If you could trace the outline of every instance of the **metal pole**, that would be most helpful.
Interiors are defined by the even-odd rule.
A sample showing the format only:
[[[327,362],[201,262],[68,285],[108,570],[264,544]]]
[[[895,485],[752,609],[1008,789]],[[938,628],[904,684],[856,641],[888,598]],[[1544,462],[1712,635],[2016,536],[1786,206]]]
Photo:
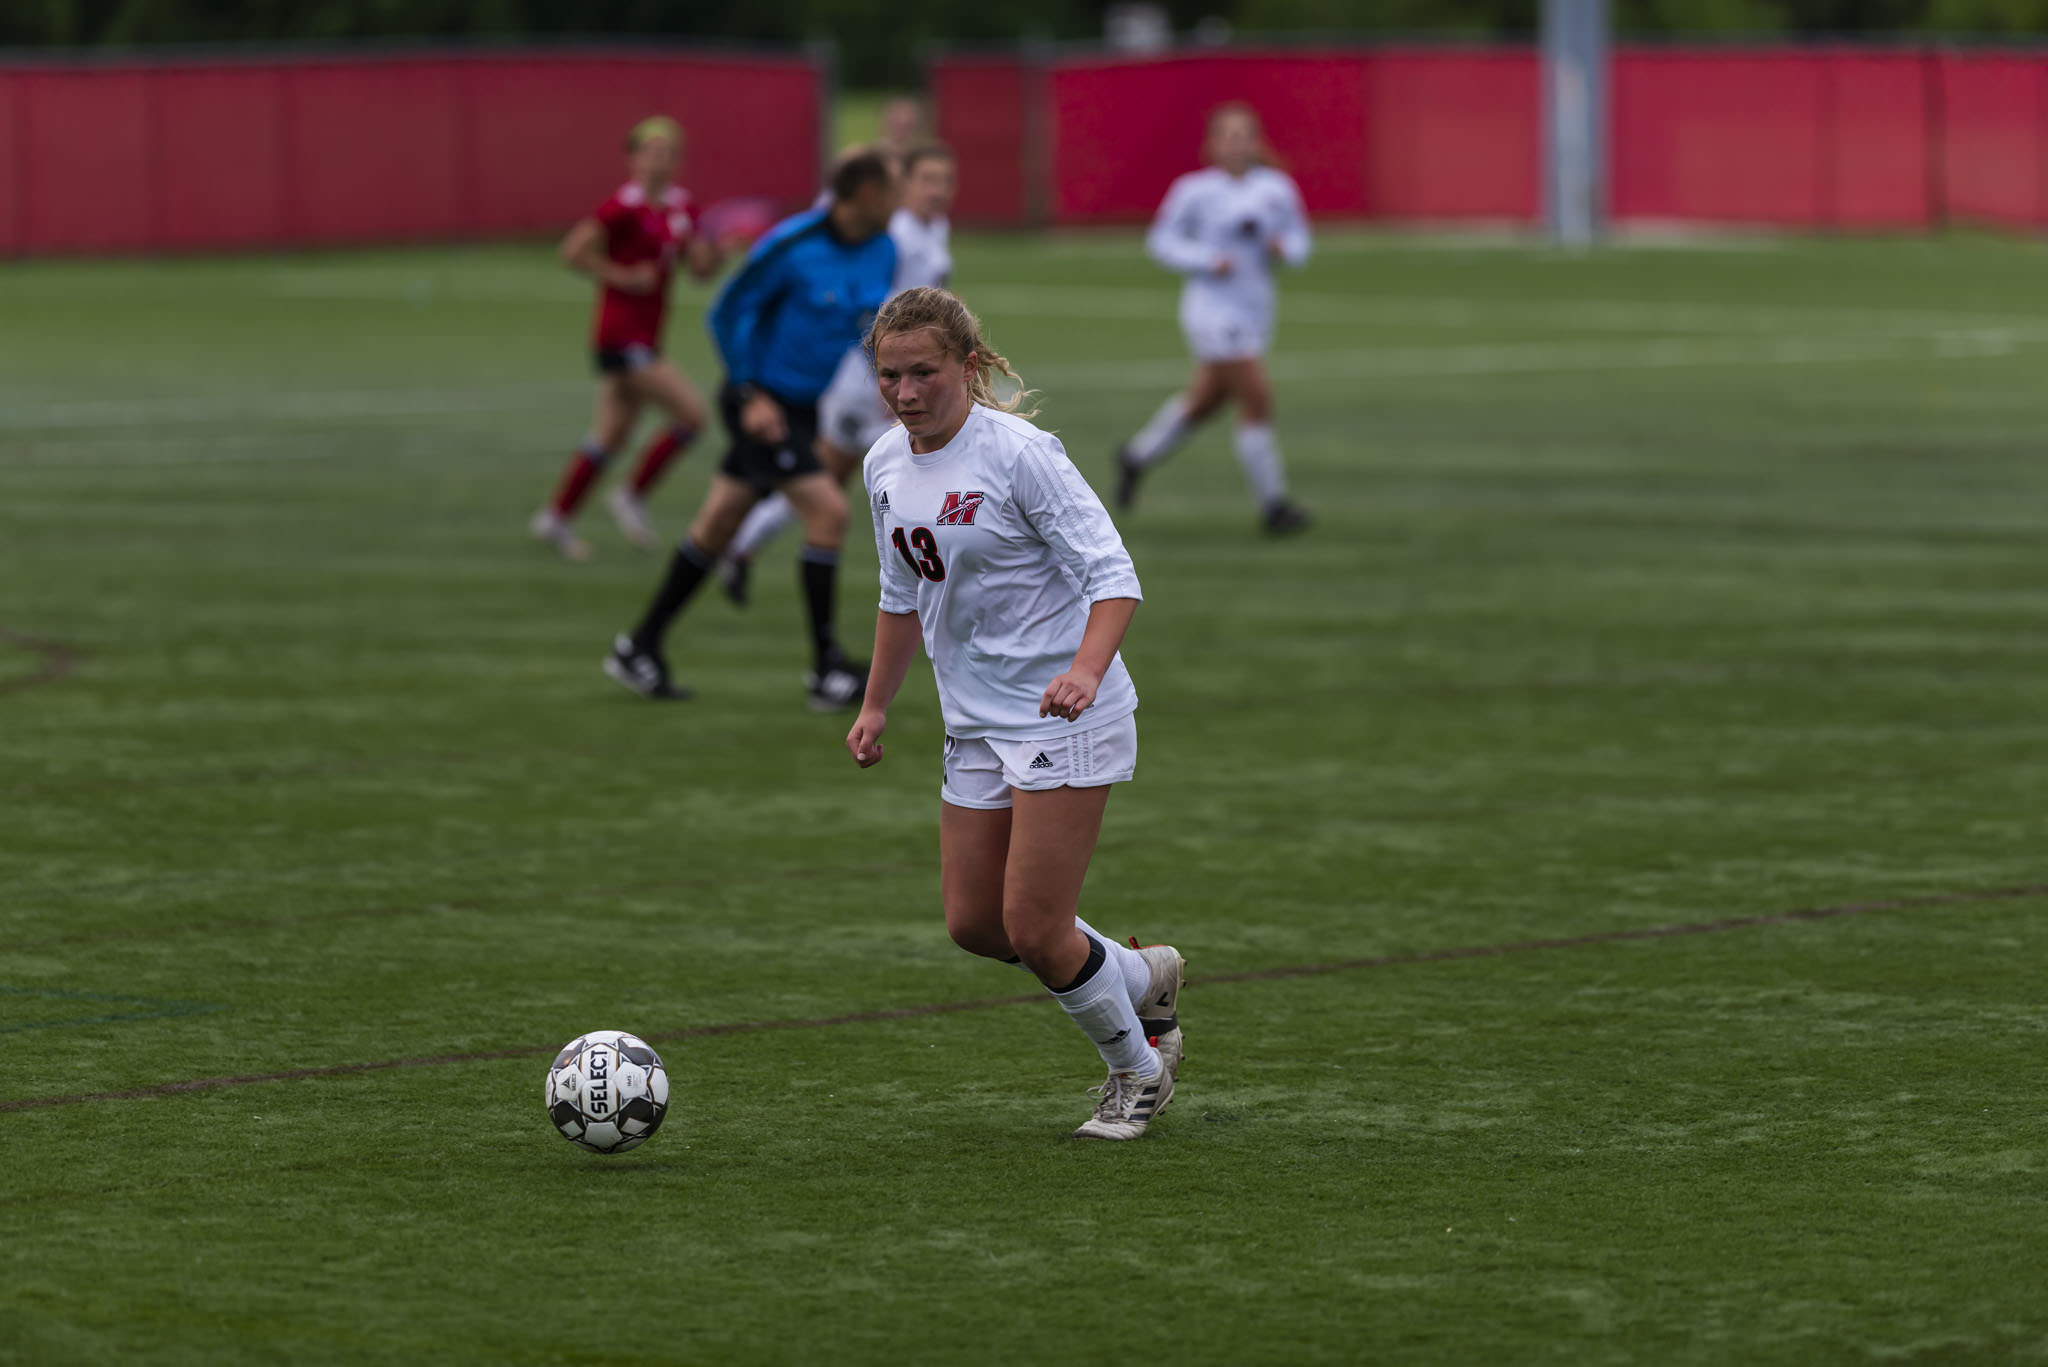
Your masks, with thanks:
[[[1546,226],[1553,243],[1581,251],[1595,245],[1605,235],[1607,199],[1607,83],[1611,24],[1607,0],[1543,0],[1542,21],[1544,208]]]

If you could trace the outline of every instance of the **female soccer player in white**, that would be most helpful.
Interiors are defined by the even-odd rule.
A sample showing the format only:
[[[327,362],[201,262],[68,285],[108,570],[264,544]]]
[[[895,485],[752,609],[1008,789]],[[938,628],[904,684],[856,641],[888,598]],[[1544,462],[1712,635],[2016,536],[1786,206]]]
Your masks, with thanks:
[[[956,185],[955,161],[949,149],[936,143],[910,149],[903,157],[903,202],[890,219],[889,232],[899,252],[892,293],[924,285],[946,286],[952,270],[948,213]],[[851,347],[819,403],[818,455],[826,471],[845,484],[867,451],[895,419],[877,393],[870,357],[864,344]],[[761,502],[745,520],[719,572],[726,594],[737,605],[746,605],[752,559],[794,516],[787,499],[778,494]]]
[[[1235,449],[1270,534],[1292,533],[1308,526],[1308,515],[1289,499],[1280,453],[1271,427],[1272,389],[1263,358],[1271,339],[1275,313],[1274,264],[1303,265],[1311,252],[1310,232],[1299,192],[1290,176],[1270,165],[1258,117],[1249,106],[1234,102],[1215,109],[1208,124],[1208,168],[1181,176],[1172,185],[1148,233],[1147,249],[1156,261],[1186,277],[1179,310],[1183,332],[1197,365],[1187,390],[1168,399],[1149,422],[1117,451],[1119,509],[1132,508],[1140,479],[1228,400],[1238,403]]]
[[[1075,911],[1112,786],[1135,775],[1137,694],[1117,650],[1141,597],[1135,570],[1108,514],[1055,439],[993,397],[991,372],[1017,379],[1007,361],[988,346],[973,315],[948,291],[926,286],[902,292],[882,308],[869,335],[880,392],[899,421],[868,452],[864,469],[882,568],[876,643],[864,704],[846,744],[863,769],[881,761],[887,713],[922,639],[934,667],[946,730],[941,799],[941,891],[948,931],[962,949],[1029,968],[1097,1047],[1110,1073],[1076,1138],[1138,1139],[1171,1098],[1183,1048],[1175,1010],[1186,964],[1174,947],[1116,945],[1079,920]]]

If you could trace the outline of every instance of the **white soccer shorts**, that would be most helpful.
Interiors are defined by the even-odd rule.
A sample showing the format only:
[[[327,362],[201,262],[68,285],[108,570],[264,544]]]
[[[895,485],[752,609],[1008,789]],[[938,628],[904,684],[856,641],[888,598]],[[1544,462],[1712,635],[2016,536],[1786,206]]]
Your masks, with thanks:
[[[865,351],[855,347],[846,354],[819,402],[819,435],[827,442],[858,457],[864,454],[896,420],[882,399]]]
[[[1101,725],[1043,740],[1022,740],[946,738],[941,797],[944,802],[967,809],[994,810],[1012,807],[1011,788],[1037,792],[1065,786],[1092,787],[1132,781],[1135,774],[1137,735],[1134,714]]]
[[[1270,345],[1274,322],[1270,312],[1217,306],[1193,298],[1184,302],[1180,312],[1180,323],[1189,351],[1200,362],[1220,362],[1263,357]]]

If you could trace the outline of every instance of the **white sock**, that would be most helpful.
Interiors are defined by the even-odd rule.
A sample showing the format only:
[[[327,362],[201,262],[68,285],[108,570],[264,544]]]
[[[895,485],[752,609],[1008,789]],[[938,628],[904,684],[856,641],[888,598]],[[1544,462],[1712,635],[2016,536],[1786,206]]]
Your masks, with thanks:
[[[776,493],[756,504],[744,520],[730,547],[729,554],[739,558],[750,557],[784,528],[793,518],[793,509],[784,495]]]
[[[1068,991],[1051,994],[1097,1048],[1109,1070],[1149,1078],[1156,1076],[1160,1067],[1157,1051],[1149,1043],[1124,986],[1122,975],[1111,968],[1105,958],[1081,984]]]
[[[1286,483],[1279,450],[1272,429],[1268,424],[1238,426],[1235,435],[1236,454],[1261,509],[1268,508],[1286,497]]]
[[[1137,466],[1146,467],[1163,461],[1180,443],[1190,430],[1186,420],[1186,405],[1182,395],[1176,394],[1166,400],[1141,430],[1126,443],[1125,449],[1131,461]]]
[[[1141,955],[1127,945],[1114,942],[1077,916],[1076,924],[1084,933],[1104,946],[1107,960],[1121,972],[1126,989],[1134,1007],[1144,1001],[1150,986],[1150,969]]]

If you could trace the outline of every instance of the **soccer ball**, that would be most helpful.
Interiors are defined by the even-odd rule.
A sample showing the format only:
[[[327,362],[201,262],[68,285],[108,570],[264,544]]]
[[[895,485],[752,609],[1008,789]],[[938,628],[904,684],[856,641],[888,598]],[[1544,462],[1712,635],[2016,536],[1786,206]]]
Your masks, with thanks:
[[[621,1153],[640,1145],[660,1127],[668,1107],[669,1089],[665,1068],[656,1052],[638,1037],[619,1031],[595,1031],[566,1044],[549,1067],[544,1095],[550,1120],[565,1138],[585,1149],[604,1154]]]

